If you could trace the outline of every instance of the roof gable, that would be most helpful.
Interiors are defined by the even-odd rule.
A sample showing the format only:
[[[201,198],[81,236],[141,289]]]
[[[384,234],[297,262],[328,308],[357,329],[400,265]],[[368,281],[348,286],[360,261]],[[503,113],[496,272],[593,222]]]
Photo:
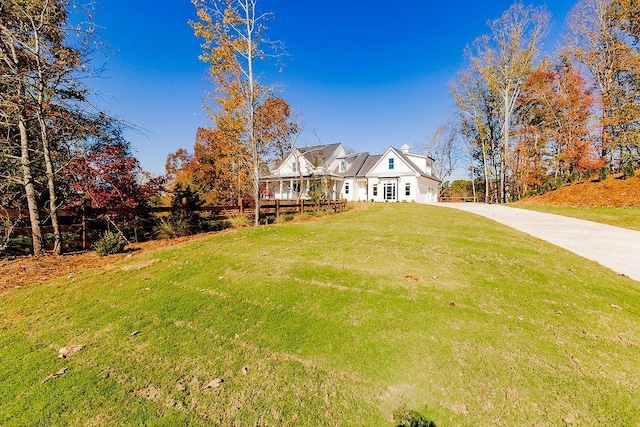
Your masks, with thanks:
[[[367,173],[368,176],[372,175],[387,176],[396,176],[399,174],[413,173],[414,174],[420,174],[419,169],[416,169],[415,165],[403,156],[401,152],[390,146],[385,153],[381,155],[375,164],[370,169]],[[393,168],[389,167],[393,164]]]
[[[290,153],[286,155],[282,162],[272,171],[272,176],[280,176],[284,177],[297,176],[301,175],[306,176],[313,172],[314,169],[321,168],[328,170],[338,157],[344,155],[344,150],[341,143],[322,145],[298,148],[293,148]],[[299,166],[295,165],[299,162]]]

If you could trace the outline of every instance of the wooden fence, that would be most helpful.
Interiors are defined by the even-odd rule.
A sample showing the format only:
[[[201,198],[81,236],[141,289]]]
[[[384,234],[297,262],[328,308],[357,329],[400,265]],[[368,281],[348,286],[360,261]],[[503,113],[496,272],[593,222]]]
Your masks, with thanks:
[[[462,203],[467,202],[473,202],[475,203],[479,201],[479,197],[467,196],[442,196],[439,201],[442,202]]]
[[[176,207],[154,207],[143,209],[97,209],[85,207],[58,209],[58,213],[60,228],[63,233],[72,233],[78,236],[74,241],[65,241],[65,245],[74,249],[87,250],[93,243],[92,234],[105,230],[108,226],[108,218],[120,217],[126,219],[125,224],[126,228],[133,231],[133,240],[137,241],[137,231],[143,221],[171,214],[181,214],[186,217],[192,214],[196,214],[203,219],[211,220],[224,221],[234,216],[243,215],[253,218],[255,214],[255,203],[249,203],[241,201],[234,205],[218,206],[207,206],[191,207],[187,200],[183,200],[182,206]],[[314,202],[310,200],[285,200],[263,199],[260,203],[260,219],[265,220],[268,216],[277,217],[281,215],[291,214],[314,210],[331,209],[335,212],[346,207],[346,200],[326,200]],[[28,211],[0,210],[0,216],[20,224],[10,228],[0,226],[0,244],[6,239],[9,232],[11,236],[27,236],[30,240],[31,234]],[[49,211],[41,209],[40,214],[42,222],[42,231],[45,236],[54,234],[49,215]],[[49,239],[45,239],[45,246],[50,246],[48,241]],[[24,252],[28,248],[23,248],[20,252]]]

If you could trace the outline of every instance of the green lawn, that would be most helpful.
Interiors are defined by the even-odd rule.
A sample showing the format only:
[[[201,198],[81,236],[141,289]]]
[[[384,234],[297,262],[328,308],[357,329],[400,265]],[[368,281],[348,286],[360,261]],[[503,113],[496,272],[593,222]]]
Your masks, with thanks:
[[[1,297],[0,318],[0,426],[100,425],[391,426],[392,413],[400,407],[417,410],[438,426],[549,425],[593,425],[638,426],[640,418],[640,284],[572,254],[488,220],[454,210],[411,204],[372,204],[345,214],[305,223],[276,225],[220,234],[154,252],[134,255],[122,264],[11,291]],[[57,359],[58,347],[82,343],[85,349],[66,359]],[[43,379],[65,367],[67,373],[43,383]],[[204,388],[216,378],[225,378],[220,387]]]
[[[609,207],[570,207],[548,206],[533,205],[524,203],[516,203],[508,206],[571,217],[602,223],[624,228],[640,231],[640,207],[621,207],[617,208]]]

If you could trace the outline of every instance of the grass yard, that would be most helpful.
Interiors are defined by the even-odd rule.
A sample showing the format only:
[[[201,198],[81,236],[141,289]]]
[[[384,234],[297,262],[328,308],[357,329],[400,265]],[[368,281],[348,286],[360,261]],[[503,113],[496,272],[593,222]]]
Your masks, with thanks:
[[[581,207],[551,206],[523,203],[512,204],[509,206],[520,208],[581,219],[615,226],[640,231],[640,207]]]
[[[304,223],[276,225],[225,233],[149,253],[135,254],[125,262],[56,280],[3,292],[0,307],[0,426],[101,425],[392,426],[392,413],[402,407],[418,411],[437,425],[595,425],[638,426],[640,414],[640,284],[572,254],[491,221],[459,211],[412,204],[371,204],[342,215]],[[57,358],[60,346],[84,345],[80,351],[64,359]]]

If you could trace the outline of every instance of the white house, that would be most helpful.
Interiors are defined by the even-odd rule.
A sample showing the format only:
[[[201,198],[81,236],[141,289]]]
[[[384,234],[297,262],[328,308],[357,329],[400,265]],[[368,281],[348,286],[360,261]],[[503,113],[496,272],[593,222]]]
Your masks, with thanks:
[[[334,144],[294,149],[269,175],[262,178],[263,186],[262,196],[266,198],[284,199],[307,198],[321,194],[321,197],[332,199],[342,198],[352,201],[402,201],[424,203],[436,203],[440,183],[432,174],[433,159],[427,156],[410,153],[409,145],[402,146],[400,150],[390,147],[383,155],[372,155],[365,153],[347,154],[342,144]]]

